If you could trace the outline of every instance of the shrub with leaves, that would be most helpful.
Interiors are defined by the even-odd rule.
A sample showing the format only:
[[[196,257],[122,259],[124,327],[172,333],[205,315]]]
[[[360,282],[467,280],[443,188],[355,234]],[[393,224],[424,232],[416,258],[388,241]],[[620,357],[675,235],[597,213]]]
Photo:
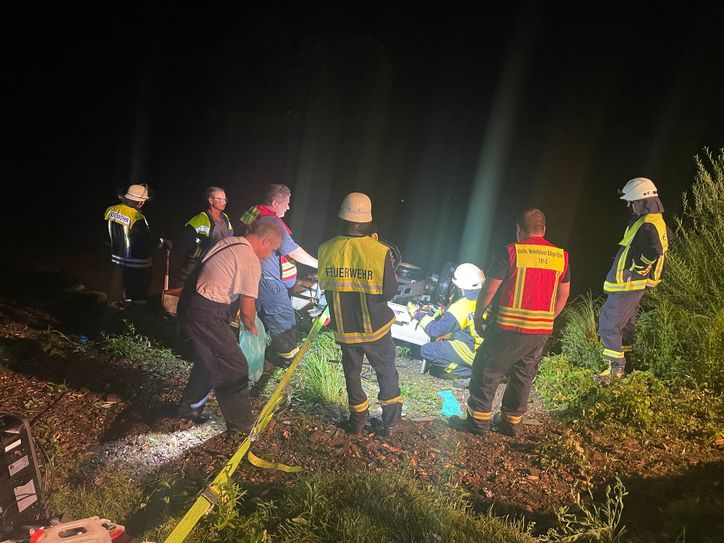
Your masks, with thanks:
[[[690,193],[683,195],[683,214],[675,220],[676,233],[668,257],[662,283],[653,290],[647,301],[647,312],[641,320],[644,334],[637,339],[635,355],[642,357],[645,364],[662,377],[688,379],[699,384],[706,383],[716,391],[724,392],[724,272],[724,166],[724,148],[715,156],[705,149],[704,158],[696,157],[697,171]]]
[[[566,355],[547,356],[542,360],[535,383],[537,390],[546,406],[551,410],[564,411],[575,407],[581,399],[599,388],[593,381],[594,372],[589,369],[574,366]]]

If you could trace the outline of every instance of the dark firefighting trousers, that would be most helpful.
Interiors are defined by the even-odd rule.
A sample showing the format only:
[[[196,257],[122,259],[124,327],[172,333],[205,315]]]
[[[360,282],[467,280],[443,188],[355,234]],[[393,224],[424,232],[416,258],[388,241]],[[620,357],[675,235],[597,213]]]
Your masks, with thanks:
[[[385,426],[392,427],[399,423],[402,411],[402,401],[399,385],[399,377],[395,364],[395,348],[390,331],[384,336],[375,342],[352,344],[340,344],[342,352],[342,360],[350,411],[350,419],[364,424],[368,418],[369,403],[361,383],[361,372],[363,364],[363,355],[366,355],[368,361],[376,373],[379,387],[378,401],[382,407],[382,419]]]
[[[462,379],[466,379],[471,377],[472,367],[472,363],[457,352],[453,346],[454,343],[466,345],[461,340],[454,340],[450,341],[435,341],[422,345],[421,350],[421,357],[426,360],[439,372],[454,377]],[[433,369],[430,373],[434,373]]]
[[[119,278],[123,288],[123,300],[138,303],[142,303],[146,302],[152,277],[152,268],[135,268],[114,264],[114,290],[118,288]]]
[[[247,430],[252,422],[248,389],[248,364],[240,348],[238,338],[229,325],[229,305],[211,301],[196,293],[192,293],[182,319],[183,330],[189,337],[194,353],[193,367],[180,404],[181,410],[192,410],[201,411],[213,387],[228,429],[236,429]]]
[[[625,366],[626,362],[624,353],[631,348],[634,339],[636,319],[640,308],[640,302],[646,290],[633,291],[616,293],[608,293],[607,298],[599,313],[599,334],[602,340],[604,348],[603,355],[605,359],[609,361],[611,370],[622,370]]]
[[[282,281],[263,274],[259,286],[259,294],[256,304],[257,312],[271,338],[270,351],[285,365],[289,364],[298,350],[297,343],[296,318],[289,296],[288,290]]]
[[[492,405],[498,386],[503,376],[507,374],[508,380],[502,401],[501,415],[504,421],[513,426],[520,423],[523,415],[526,411],[533,380],[536,376],[539,362],[550,334],[526,334],[503,330],[492,324],[487,331],[485,341],[477,351],[473,366],[468,403],[468,415],[478,427],[488,428],[490,424]]]

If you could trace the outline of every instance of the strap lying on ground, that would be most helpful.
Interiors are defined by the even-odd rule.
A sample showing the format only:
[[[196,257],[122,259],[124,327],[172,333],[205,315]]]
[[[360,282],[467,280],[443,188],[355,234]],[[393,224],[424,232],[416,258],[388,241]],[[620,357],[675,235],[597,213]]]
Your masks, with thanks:
[[[163,543],[180,543],[184,541],[199,521],[216,503],[222,491],[223,486],[230,478],[237,468],[244,456],[248,453],[248,459],[253,465],[267,469],[277,469],[290,473],[300,471],[302,468],[276,463],[272,463],[259,458],[249,451],[251,444],[266,428],[276,409],[284,400],[283,392],[286,387],[304,355],[318,334],[329,315],[329,311],[327,307],[316,319],[310,331],[269,399],[262,409],[248,437],[244,440],[236,451],[209,485],[198,497],[194,503]]]

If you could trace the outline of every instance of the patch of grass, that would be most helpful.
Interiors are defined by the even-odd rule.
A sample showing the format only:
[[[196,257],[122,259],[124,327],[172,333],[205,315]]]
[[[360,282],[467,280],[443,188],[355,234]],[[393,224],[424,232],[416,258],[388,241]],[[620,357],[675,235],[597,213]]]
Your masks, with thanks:
[[[65,513],[72,519],[81,519],[93,516],[99,516],[118,522],[122,524],[141,502],[143,498],[143,490],[139,485],[130,481],[127,476],[120,473],[109,473],[104,475],[102,484],[89,484],[77,486],[66,483],[51,490],[48,502],[48,508],[51,514],[61,515]]]
[[[580,297],[567,307],[564,312],[564,323],[562,331],[561,342],[562,353],[578,367],[590,369],[594,371],[600,371],[605,365],[602,355],[602,343],[598,334],[597,317],[602,305],[603,299],[594,299],[590,293]]]
[[[341,363],[341,350],[334,340],[332,332],[322,332],[317,337],[306,354],[297,372],[297,379],[300,386],[297,388],[298,396],[302,401],[314,404],[338,404],[343,406],[347,403],[344,374]]]
[[[615,485],[606,487],[606,498],[603,504],[599,505],[593,502],[589,505],[584,503],[579,492],[575,495],[576,511],[572,512],[570,507],[564,507],[558,510],[556,515],[559,526],[551,530],[544,536],[539,538],[539,541],[558,543],[584,542],[589,543],[615,543],[623,541],[627,529],[620,523],[624,507],[623,500],[627,493],[623,484],[617,477]],[[588,495],[592,502],[593,497],[589,489]]]
[[[406,346],[395,345],[395,356],[398,358],[411,358],[412,356],[412,351],[410,347]]]
[[[278,501],[265,503],[245,518],[237,513],[243,505],[244,494],[237,488],[229,488],[223,506],[215,510],[199,529],[202,540],[213,542],[248,541],[288,541],[303,542],[334,541],[357,542],[384,541],[441,541],[474,542],[485,541],[531,543],[535,540],[521,524],[485,515],[476,515],[463,497],[420,484],[408,476],[397,474],[362,473],[342,476],[334,475],[316,476],[301,482]]]
[[[124,358],[143,368],[156,368],[160,366],[178,366],[181,360],[171,349],[156,346],[150,339],[136,331],[132,323],[126,322],[127,329],[124,333],[116,335],[109,335],[102,332],[102,338],[99,345],[102,351],[111,358],[116,359]]]

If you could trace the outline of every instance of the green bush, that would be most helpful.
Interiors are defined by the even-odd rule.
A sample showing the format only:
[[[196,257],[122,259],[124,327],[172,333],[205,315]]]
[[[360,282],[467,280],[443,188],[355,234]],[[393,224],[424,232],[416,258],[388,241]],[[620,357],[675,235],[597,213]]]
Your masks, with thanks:
[[[597,391],[599,387],[593,382],[594,371],[585,368],[575,367],[565,355],[548,356],[542,360],[535,383],[537,390],[546,406],[550,409],[556,411],[564,411],[574,408],[580,401],[584,397],[593,391]]]
[[[716,391],[724,392],[724,272],[724,156],[724,149],[714,156],[706,149],[704,160],[696,157],[697,171],[690,193],[683,196],[683,214],[675,220],[676,230],[661,284],[646,298],[647,311],[641,320],[645,334],[638,338],[635,354],[643,358],[643,363],[663,378],[677,378],[690,380],[700,385],[704,383]]]

